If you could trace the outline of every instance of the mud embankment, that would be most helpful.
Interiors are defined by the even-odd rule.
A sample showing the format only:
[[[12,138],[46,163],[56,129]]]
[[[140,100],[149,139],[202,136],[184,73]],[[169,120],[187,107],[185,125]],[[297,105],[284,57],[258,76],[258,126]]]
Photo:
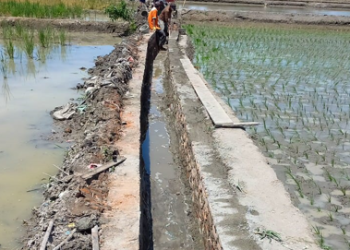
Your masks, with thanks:
[[[73,234],[72,238],[59,249],[91,249],[91,227],[103,225],[108,221],[101,214],[110,209],[106,202],[109,189],[108,171],[113,171],[113,168],[85,179],[83,175],[104,164],[119,161],[121,157],[115,143],[121,136],[124,125],[121,120],[121,113],[123,109],[123,99],[127,98],[128,82],[132,76],[132,68],[137,64],[137,43],[140,38],[139,36],[133,36],[124,41],[119,45],[108,55],[96,58],[95,67],[89,70],[91,77],[85,80],[84,84],[76,87],[84,91],[83,99],[72,105],[73,114],[70,120],[57,121],[57,133],[53,136],[52,140],[69,141],[75,143],[66,152],[65,159],[62,166],[57,166],[60,170],[56,176],[52,176],[44,194],[45,201],[38,207],[34,209],[32,218],[27,222],[27,231],[22,249],[38,249],[50,222],[53,220],[53,227],[46,249],[52,249]]]
[[[342,26],[347,27],[350,23],[350,17],[342,16],[325,16],[309,14],[288,14],[270,13],[254,11],[255,12],[243,11],[209,11],[191,10],[183,9],[181,13],[182,20],[185,22],[221,22],[226,23],[233,22],[248,21],[252,22],[277,23],[300,24],[313,25],[331,25]]]
[[[0,17],[0,24],[14,25],[17,23],[27,27],[38,29],[44,28],[48,26],[59,29],[63,29],[66,31],[92,32],[105,33],[111,33],[116,36],[120,36],[129,34],[130,27],[129,23],[124,21],[108,22],[104,22],[86,21],[74,19],[39,19],[35,18],[13,17]]]

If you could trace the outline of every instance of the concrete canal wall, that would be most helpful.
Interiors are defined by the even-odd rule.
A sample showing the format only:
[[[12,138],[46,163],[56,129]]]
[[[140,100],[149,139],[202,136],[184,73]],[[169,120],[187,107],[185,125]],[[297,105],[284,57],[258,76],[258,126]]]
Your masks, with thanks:
[[[189,184],[193,205],[191,216],[198,220],[198,229],[203,237],[204,245],[202,249],[267,249],[271,250],[280,249],[319,249],[312,235],[312,229],[300,211],[292,205],[290,197],[266,160],[245,131],[239,128],[215,128],[206,107],[202,104],[192,84],[199,84],[206,88],[233,123],[239,122],[230,108],[216,94],[212,92],[205,81],[193,66],[185,63],[189,61],[186,54],[187,38],[174,31],[170,36],[165,68],[166,74],[165,89],[167,97],[164,101],[169,110],[168,125],[175,133],[175,143],[178,147],[180,162]],[[145,39],[141,42],[139,52],[140,62],[134,73],[130,86],[131,99],[127,101],[123,119],[129,126],[122,140],[118,143],[122,154],[129,158],[116,171],[113,175],[109,201],[114,209],[108,213],[110,221],[102,230],[102,249],[152,249],[152,225],[149,180],[149,176],[145,175],[140,154],[140,142],[147,127],[152,64],[158,50],[154,48],[156,40],[151,36],[150,40]],[[271,232],[277,233],[282,241],[278,238],[270,239],[265,235]],[[194,83],[189,74],[200,76],[198,82]]]
[[[167,87],[168,105],[174,115],[170,122],[177,133],[183,166],[187,171],[187,177],[192,189],[192,199],[195,205],[193,209],[199,224],[199,229],[203,234],[206,249],[320,249],[314,242],[311,228],[305,218],[298,209],[292,205],[289,195],[262,154],[254,144],[245,131],[241,129],[214,128],[206,107],[203,106],[194,90],[188,74],[200,74],[192,67],[185,68],[181,60],[185,59],[186,36],[179,39],[177,32],[173,32],[169,42],[167,79],[169,79]],[[231,110],[216,94],[211,93],[233,122],[239,122]],[[282,242],[260,238],[269,230],[277,233],[281,236]],[[202,77],[202,85],[208,86]]]

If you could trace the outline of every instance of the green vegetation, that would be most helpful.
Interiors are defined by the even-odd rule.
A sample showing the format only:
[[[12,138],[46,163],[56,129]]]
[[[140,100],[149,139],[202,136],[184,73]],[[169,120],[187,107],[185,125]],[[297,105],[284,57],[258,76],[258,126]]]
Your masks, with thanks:
[[[116,4],[111,5],[105,9],[105,14],[107,14],[109,18],[113,21],[118,19],[122,19],[127,21],[132,22],[134,18],[133,9],[127,6],[127,3],[123,0],[121,0],[118,4],[114,5]]]
[[[25,17],[48,18],[70,18],[81,17],[83,13],[83,8],[77,5],[68,6],[61,2],[54,4],[47,5],[40,3],[26,1],[24,2],[15,1],[0,1],[0,15],[8,15],[18,17]]]
[[[64,30],[56,30],[49,27],[37,31],[28,27],[17,24],[13,26],[5,23],[1,23],[1,34],[4,40],[3,52],[1,52],[1,71],[3,78],[7,78],[9,73],[15,73],[14,63],[13,60],[18,59],[22,64],[23,55],[25,55],[28,68],[33,69],[29,66],[33,64],[32,59],[43,61],[44,62],[49,54],[60,46],[61,47],[66,44],[68,38]],[[31,73],[35,74],[35,70]]]
[[[277,160],[272,166],[279,174],[284,166],[288,170],[284,173],[296,184],[288,187],[296,204],[303,211],[314,217],[315,222],[319,222],[319,217],[311,211],[325,212],[324,216],[337,231],[340,227],[337,216],[347,216],[340,207],[349,207],[347,191],[350,185],[350,171],[347,167],[350,163],[348,155],[350,148],[349,138],[350,108],[350,51],[350,32],[342,29],[333,29],[265,24],[254,24],[240,23],[228,26],[188,25],[185,28],[195,48],[193,63],[198,68],[215,91],[219,93],[241,120],[261,122],[259,126],[247,129],[253,139],[266,156]],[[324,242],[328,240],[320,234],[319,238],[321,249],[332,249]],[[305,203],[305,197],[309,197],[309,202]],[[335,190],[340,190],[341,194],[336,194]],[[295,197],[294,190],[300,194]],[[336,207],[332,206],[339,203]]]

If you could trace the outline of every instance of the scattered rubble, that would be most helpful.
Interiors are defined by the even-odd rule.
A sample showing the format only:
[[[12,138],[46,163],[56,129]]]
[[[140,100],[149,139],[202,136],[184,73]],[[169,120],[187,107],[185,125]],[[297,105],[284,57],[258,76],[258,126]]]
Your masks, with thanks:
[[[108,192],[108,166],[116,165],[126,159],[119,155],[118,149],[114,144],[121,136],[123,124],[120,117],[123,107],[123,98],[128,90],[128,82],[132,77],[132,69],[137,63],[137,46],[142,36],[136,35],[125,40],[114,49],[110,54],[103,57],[98,57],[95,63],[95,67],[87,70],[92,77],[85,79],[84,84],[78,84],[77,89],[85,89],[84,94],[79,103],[69,103],[52,111],[51,115],[56,121],[57,127],[52,135],[52,139],[64,141],[75,141],[74,145],[67,150],[63,166],[56,167],[61,171],[55,176],[50,176],[44,195],[45,201],[38,207],[33,209],[33,215],[31,220],[26,222],[27,232],[22,249],[39,249],[49,225],[50,221],[54,220],[52,228],[49,232],[50,236],[45,244],[47,249],[92,249],[91,229],[108,221],[101,216],[101,212],[110,209],[106,203]],[[94,165],[91,170],[86,167]]]

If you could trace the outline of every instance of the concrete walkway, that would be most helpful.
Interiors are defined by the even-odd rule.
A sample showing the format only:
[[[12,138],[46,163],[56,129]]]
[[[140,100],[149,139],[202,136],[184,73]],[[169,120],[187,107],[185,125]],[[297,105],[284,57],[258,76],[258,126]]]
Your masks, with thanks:
[[[102,243],[101,250],[114,250],[118,249],[129,250],[134,250],[139,249],[140,217],[140,148],[140,101],[142,80],[145,66],[144,65],[146,54],[149,35],[145,35],[139,47],[139,63],[133,72],[133,78],[129,83],[129,94],[124,102],[125,108],[122,117],[122,121],[126,123],[123,137],[116,143],[121,155],[125,156],[128,159],[114,170],[116,171],[110,175],[110,189],[108,197],[108,204],[112,209],[104,215],[110,220],[107,225],[102,228],[102,234],[101,241]]]

